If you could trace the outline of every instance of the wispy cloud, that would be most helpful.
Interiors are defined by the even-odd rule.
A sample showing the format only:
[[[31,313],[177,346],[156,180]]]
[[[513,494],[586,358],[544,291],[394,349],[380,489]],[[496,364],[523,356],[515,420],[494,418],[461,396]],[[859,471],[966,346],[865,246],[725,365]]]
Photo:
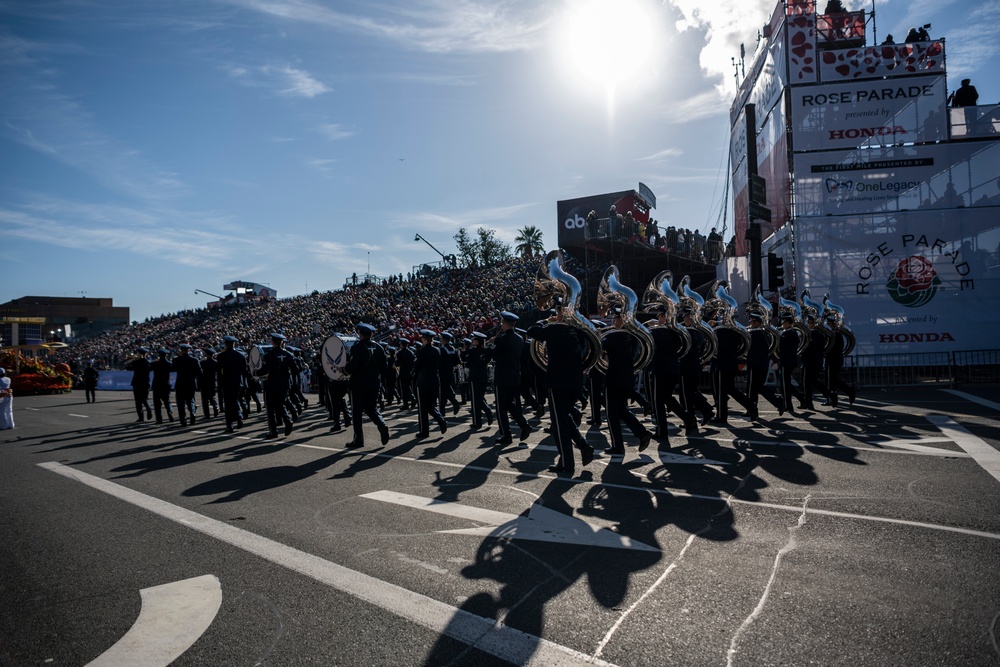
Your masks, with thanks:
[[[970,12],[963,28],[951,31],[948,36],[947,49],[947,63],[951,80],[956,81],[961,79],[963,75],[971,72],[993,57],[1000,53],[1000,42],[996,37],[996,27],[1000,22],[1000,3],[994,1],[983,3]]]
[[[308,160],[308,164],[322,172],[327,174],[332,173],[332,167],[337,161],[336,159],[322,158],[316,158]]]
[[[537,46],[546,23],[544,6],[525,0],[420,0],[410,3],[404,11],[396,10],[388,16],[379,15],[379,5],[368,5],[375,10],[367,15],[349,13],[304,0],[220,0],[229,4],[285,20],[320,26],[388,40],[412,48],[430,52],[504,52],[526,50]]]
[[[10,139],[77,169],[110,188],[134,196],[147,199],[160,199],[184,193],[187,189],[175,173],[158,167],[133,148],[125,145],[111,134],[102,129],[93,114],[73,97],[60,91],[59,80],[61,73],[47,62],[46,55],[54,50],[63,51],[65,47],[7,37],[0,40],[0,64],[3,68],[5,90],[0,106],[5,119],[0,130]]]
[[[400,216],[396,218],[396,222],[409,226],[418,231],[439,232],[456,232],[460,228],[473,228],[477,227],[504,228],[508,225],[499,224],[504,221],[508,221],[521,215],[539,205],[534,203],[526,203],[508,206],[473,210],[447,214],[432,212],[419,212]]]
[[[318,127],[318,131],[331,141],[336,141],[346,139],[352,137],[355,133],[341,125],[337,124],[324,124]]]
[[[660,161],[666,159],[679,157],[683,155],[683,150],[678,147],[671,147],[644,157],[636,158],[640,161]]]
[[[724,98],[721,88],[713,88],[683,100],[672,101],[661,110],[665,121],[675,124],[683,124],[692,122],[712,116],[727,114],[729,109],[728,97]]]
[[[223,66],[223,70],[236,82],[252,87],[267,89],[281,96],[312,98],[332,90],[305,70],[289,66],[273,65],[249,66],[228,64]]]

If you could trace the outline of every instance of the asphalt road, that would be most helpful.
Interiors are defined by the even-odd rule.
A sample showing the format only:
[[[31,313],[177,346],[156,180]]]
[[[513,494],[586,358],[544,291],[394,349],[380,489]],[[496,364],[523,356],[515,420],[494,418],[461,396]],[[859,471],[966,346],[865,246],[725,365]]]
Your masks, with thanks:
[[[448,433],[417,441],[415,420],[391,407],[384,411],[395,436],[384,449],[368,424],[365,450],[343,450],[351,432],[332,433],[321,409],[311,405],[290,437],[266,442],[262,414],[233,436],[215,419],[188,428],[135,422],[130,395],[103,393],[90,405],[79,394],[15,398],[16,429],[0,433],[0,665],[9,666],[110,664],[241,665],[575,665],[1000,665],[1000,389],[972,386],[966,396],[930,388],[862,395],[855,405],[779,418],[773,411],[754,429],[739,417],[690,439],[678,434],[639,455],[633,438],[624,462],[601,457],[570,480],[546,472],[556,457],[551,438],[538,428],[525,447],[493,445],[494,428],[470,431],[467,409],[452,418]],[[587,438],[600,448],[607,445],[605,433],[593,430]]]

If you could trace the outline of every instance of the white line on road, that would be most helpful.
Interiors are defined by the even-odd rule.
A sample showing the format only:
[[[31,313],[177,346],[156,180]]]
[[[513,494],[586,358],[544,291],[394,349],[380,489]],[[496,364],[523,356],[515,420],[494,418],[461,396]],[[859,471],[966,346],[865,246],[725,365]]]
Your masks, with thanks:
[[[174,661],[201,637],[214,620],[223,601],[219,580],[212,574],[144,589],[140,593],[142,603],[139,616],[131,628],[116,644],[90,663],[86,667],[130,667],[137,664],[146,667],[165,667]]]
[[[89,418],[89,416],[87,415],[83,415],[79,414],[69,413],[68,416],[76,417],[81,418]]]
[[[945,389],[944,391],[967,400],[984,406],[1000,412],[1000,404],[980,397],[978,396],[957,390]]]
[[[659,552],[659,549],[606,529],[597,527],[573,516],[554,511],[536,503],[531,505],[527,516],[512,514],[418,496],[385,490],[361,495],[360,497],[455,517],[487,525],[470,528],[436,531],[440,533],[458,534],[570,544]]]
[[[489,654],[518,665],[610,665],[588,655],[473,614],[431,598],[345,567],[272,540],[55,462],[45,462],[37,465],[115,497],[311,578],[430,630],[450,637]]]
[[[567,483],[619,489],[674,497],[717,502],[729,502],[748,506],[763,507],[783,511],[801,513],[801,507],[709,495],[693,494],[677,490],[593,481],[588,479],[562,478],[555,475],[534,474],[522,471],[508,470],[499,470],[491,467],[470,465],[443,461],[436,459],[422,459],[378,452],[366,452],[371,456],[420,464],[447,467],[513,477],[553,480],[560,480]],[[811,514],[895,524],[948,532],[952,532],[991,539],[1000,540],[1000,533],[993,533],[958,527],[884,517],[828,510],[810,509]],[[349,450],[305,444],[295,444],[296,447],[338,452]],[[953,456],[961,456],[961,453],[953,452]]]
[[[981,467],[998,480],[1000,480],[1000,452],[989,444],[972,434],[949,417],[944,415],[933,415],[927,415],[927,419],[937,426],[943,433],[949,437],[975,460]]]

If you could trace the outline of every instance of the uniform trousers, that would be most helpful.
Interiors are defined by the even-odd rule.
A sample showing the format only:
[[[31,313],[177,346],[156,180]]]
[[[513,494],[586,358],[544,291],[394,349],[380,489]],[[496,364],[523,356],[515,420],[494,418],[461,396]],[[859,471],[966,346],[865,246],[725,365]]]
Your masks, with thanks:
[[[676,388],[681,379],[679,375],[664,373],[655,373],[651,375],[652,381],[652,402],[654,409],[654,421],[657,427],[658,435],[662,438],[667,436],[667,414],[668,410],[676,414],[686,426],[690,425],[693,415],[686,411],[684,407],[674,394]]]
[[[437,406],[439,387],[417,388],[417,393],[418,423],[418,437],[425,437],[429,435],[429,422],[432,417],[441,429],[446,428],[446,422]]]
[[[386,424],[379,411],[377,404],[380,391],[378,387],[368,388],[361,387],[350,390],[354,438],[353,442],[359,445],[364,443],[362,416],[366,415],[377,427],[381,434],[387,430]]]
[[[728,419],[728,399],[732,396],[752,417],[755,409],[745,393],[737,389],[735,383],[737,373],[719,370],[713,373],[713,382],[718,413],[717,416],[719,420],[724,421]]]
[[[155,414],[157,424],[162,422],[162,411],[164,409],[170,421],[174,421],[170,401],[170,389],[159,389],[153,388],[153,401]]]
[[[152,411],[149,402],[149,386],[137,386],[132,388],[136,411],[140,421],[144,419],[144,415],[148,420],[152,415]]]
[[[216,398],[217,390],[214,384],[203,383],[201,390],[201,400],[204,418],[206,420],[213,415],[217,417],[219,413],[219,406]],[[209,411],[211,407],[213,412]]]
[[[772,388],[766,385],[768,373],[767,367],[761,368],[748,367],[748,401],[757,409],[759,397],[762,396],[778,410],[783,411],[785,407]]]
[[[285,403],[287,399],[287,387],[277,387],[265,389],[265,403],[268,421],[268,431],[270,435],[276,435],[278,423],[282,423],[286,429],[290,428],[292,423],[289,415],[286,410]]]
[[[493,414],[488,405],[485,399],[486,384],[485,381],[478,382],[470,380],[470,384],[472,403],[472,426],[477,429],[482,427],[483,423],[483,415],[486,415],[488,421],[492,422],[493,418]]]
[[[499,385],[495,387],[496,401],[496,414],[501,437],[506,438],[511,438],[511,432],[509,418],[513,419],[525,433],[529,428],[527,422],[522,413],[521,408],[514,402],[520,387]]]
[[[573,470],[575,466],[575,460],[573,452],[574,442],[579,446],[586,441],[577,427],[572,415],[571,409],[579,398],[579,392],[571,389],[564,389],[550,388],[548,393],[551,429],[553,435],[555,436],[560,457],[557,465],[569,471]]]
[[[608,428],[612,446],[610,451],[619,452],[624,452],[624,442],[622,432],[622,423],[628,426],[634,436],[639,438],[646,433],[646,429],[628,407],[628,401],[632,390],[613,387],[607,387],[606,394],[608,417]]]
[[[176,390],[176,400],[180,421],[182,425],[186,423],[186,416],[190,412],[190,420],[193,425],[196,415],[195,392],[192,388],[191,390]]]
[[[240,402],[241,386],[237,384],[228,387],[223,384],[220,388],[221,401],[223,406],[227,428],[234,428],[237,424],[242,425],[242,412]]]

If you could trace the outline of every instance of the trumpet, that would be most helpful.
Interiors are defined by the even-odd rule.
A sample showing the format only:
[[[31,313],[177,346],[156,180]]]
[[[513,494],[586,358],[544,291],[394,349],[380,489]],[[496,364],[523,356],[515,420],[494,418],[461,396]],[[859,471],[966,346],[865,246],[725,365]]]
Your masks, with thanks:
[[[557,320],[551,322],[550,326],[570,326],[579,331],[586,342],[587,349],[583,362],[585,373],[599,362],[602,352],[601,339],[596,327],[576,310],[582,290],[579,281],[564,269],[565,262],[562,250],[553,250],[548,253],[542,261],[536,274],[534,286],[534,298],[537,304],[544,303],[549,306],[558,296],[562,302],[562,308]],[[548,369],[548,357],[544,341],[532,340],[530,351],[533,360],[541,369]]]
[[[703,365],[713,358],[717,352],[718,342],[714,330],[703,321],[702,314],[705,301],[701,296],[690,287],[690,277],[686,275],[682,279],[680,285],[682,294],[680,298],[681,305],[692,309],[691,317],[695,328],[702,332],[705,338],[706,342],[699,361]]]
[[[634,291],[620,282],[618,266],[611,265],[605,273],[600,284],[597,297],[598,308],[602,316],[614,308],[620,309],[624,327],[620,329],[610,328],[600,331],[601,341],[610,336],[627,334],[633,336],[638,343],[633,361],[633,371],[638,373],[650,363],[653,355],[654,343],[651,333],[643,324],[636,321],[635,314],[638,303],[638,297]],[[598,362],[598,368],[602,371],[607,371],[607,356],[602,354]]]
[[[672,287],[672,271],[666,270],[658,274],[651,282],[644,292],[643,305],[646,310],[657,310],[662,309],[665,314],[665,324],[659,324],[658,320],[650,320],[644,324],[650,330],[661,328],[675,332],[680,340],[680,346],[677,351],[677,358],[685,356],[691,348],[692,343],[690,334],[684,326],[677,323],[677,309],[680,299]]]

